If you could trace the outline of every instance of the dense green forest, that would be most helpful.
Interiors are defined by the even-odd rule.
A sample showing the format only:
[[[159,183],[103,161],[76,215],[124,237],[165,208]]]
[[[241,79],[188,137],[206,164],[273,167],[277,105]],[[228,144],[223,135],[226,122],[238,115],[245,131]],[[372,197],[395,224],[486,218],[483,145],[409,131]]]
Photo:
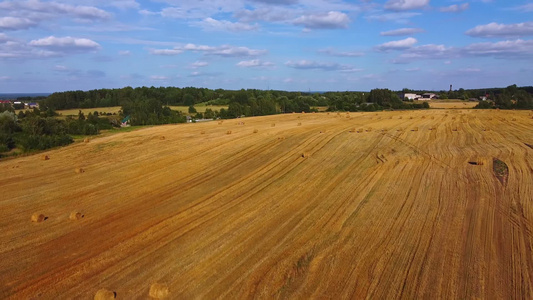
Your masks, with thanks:
[[[80,111],[77,118],[69,117],[62,119],[57,118],[55,113],[51,108],[44,112],[37,109],[30,111],[20,111],[17,115],[11,106],[7,105],[0,105],[0,154],[5,153],[16,147],[25,152],[36,150],[42,150],[72,143],[73,139],[71,135],[95,135],[99,133],[101,129],[108,129],[112,128],[113,124],[108,118],[99,118],[98,112],[90,113],[86,116]],[[114,125],[121,125],[118,121]]]
[[[132,124],[137,125],[171,123],[180,121],[183,116],[173,115],[171,110],[167,106],[177,105],[190,106],[193,113],[195,104],[204,103],[215,105],[228,105],[228,109],[222,109],[218,112],[206,111],[207,116],[197,113],[195,117],[206,117],[234,118],[244,116],[255,116],[297,112],[312,112],[316,106],[328,107],[330,111],[373,111],[387,109],[411,109],[428,108],[427,104],[418,104],[401,101],[398,93],[385,89],[375,89],[369,92],[343,92],[309,93],[268,90],[243,89],[235,91],[218,89],[214,90],[204,88],[150,87],[143,87],[135,88],[128,87],[120,89],[105,89],[86,91],[73,91],[54,93],[41,102],[41,107],[57,110],[64,109],[121,106],[124,116],[131,115]]]
[[[403,89],[402,91],[391,91],[387,89],[374,89],[369,92],[335,92],[313,93],[250,89],[246,90],[230,90],[187,87],[183,88],[173,87],[126,87],[119,89],[104,89],[85,91],[71,91],[54,93],[39,103],[46,108],[50,107],[56,110],[64,109],[121,106],[127,108],[136,106],[140,103],[147,107],[179,105],[190,106],[200,103],[206,102],[210,104],[227,105],[234,104],[224,117],[251,116],[307,111],[311,111],[311,107],[320,106],[328,106],[329,110],[354,111],[389,109],[400,109],[421,108],[400,100],[401,93],[413,93],[420,94],[432,91]],[[495,106],[501,108],[529,108],[533,87],[519,87],[513,85],[505,88],[496,88],[444,91],[434,92],[442,99],[479,99],[484,96],[493,101]]]

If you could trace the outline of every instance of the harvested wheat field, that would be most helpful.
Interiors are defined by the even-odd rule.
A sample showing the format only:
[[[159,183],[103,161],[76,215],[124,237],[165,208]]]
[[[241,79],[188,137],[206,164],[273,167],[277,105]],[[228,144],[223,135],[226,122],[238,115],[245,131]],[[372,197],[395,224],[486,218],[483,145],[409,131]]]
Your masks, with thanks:
[[[428,102],[430,107],[432,108],[445,109],[469,109],[474,107],[478,105],[480,103],[476,101],[472,102],[471,101],[453,100],[430,100],[426,102]],[[426,101],[424,100],[420,101],[417,102],[419,102]]]
[[[249,118],[240,126],[238,120],[153,127],[99,138],[40,154],[0,162],[0,299],[90,299],[97,297],[124,299],[166,298],[171,299],[313,298],[320,299],[451,299],[533,299],[533,120],[527,111],[477,111],[466,110],[431,110],[408,112],[351,113],[349,118],[335,114],[294,114]]]

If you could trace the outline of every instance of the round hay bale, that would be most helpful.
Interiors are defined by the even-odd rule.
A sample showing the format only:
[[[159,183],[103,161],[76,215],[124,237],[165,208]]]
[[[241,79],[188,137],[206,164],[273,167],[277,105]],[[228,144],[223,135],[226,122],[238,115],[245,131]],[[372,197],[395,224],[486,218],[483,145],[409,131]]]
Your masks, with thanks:
[[[302,158],[308,158],[310,156],[309,153],[305,152],[300,155]]]
[[[411,119],[413,119],[412,115],[410,118]]]
[[[253,132],[254,133],[258,133],[258,129],[254,129]]]
[[[485,159],[481,158],[474,158],[467,162],[471,165],[484,165],[486,161]]]
[[[116,292],[110,291],[106,289],[102,289],[98,290],[94,297],[94,300],[108,300],[115,299],[116,297]]]
[[[357,129],[357,133],[362,133],[363,131],[363,129]]]
[[[273,123],[272,122],[271,127],[275,127],[275,123]]]
[[[516,118],[512,118],[512,121],[516,121],[517,119]]]
[[[305,114],[305,111],[300,112],[303,114]]]
[[[226,133],[227,135],[232,134],[232,131],[230,130],[229,129]]]
[[[404,117],[400,116],[399,119],[402,119]]]
[[[160,139],[161,140],[165,140],[165,136],[160,136],[159,140]]]
[[[414,127],[416,128],[411,129],[411,131],[418,131],[418,127]]]
[[[149,295],[151,298],[160,299],[164,299],[168,297],[170,293],[169,290],[168,286],[165,284],[156,283],[152,284],[149,291]]]
[[[456,127],[452,128],[452,131],[458,131],[458,129],[459,128]]]
[[[85,216],[81,213],[76,211],[74,211],[70,213],[69,219],[72,220],[79,220],[83,218]]]
[[[357,131],[355,130],[357,129],[353,128],[348,131],[351,133],[353,133]]]
[[[205,135],[205,131],[201,131],[202,136],[204,133]]]
[[[80,167],[76,167],[78,168],[75,168],[75,173],[78,174],[84,173],[86,171],[82,168]]]
[[[34,213],[31,217],[31,221],[35,223],[39,223],[47,219],[47,218],[44,214]]]
[[[297,126],[301,126],[302,124],[300,121],[297,125]]]
[[[44,155],[40,158],[44,161],[48,160],[51,158],[47,155]]]
[[[83,141],[85,143],[87,143],[91,140],[89,138],[85,138]]]
[[[366,132],[371,132],[372,130],[372,128],[368,128],[367,127]]]

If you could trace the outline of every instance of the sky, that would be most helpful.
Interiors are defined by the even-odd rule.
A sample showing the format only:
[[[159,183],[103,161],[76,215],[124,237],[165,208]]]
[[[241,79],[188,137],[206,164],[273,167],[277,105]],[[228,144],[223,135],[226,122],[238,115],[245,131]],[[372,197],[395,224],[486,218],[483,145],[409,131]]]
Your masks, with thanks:
[[[374,88],[436,90],[448,90],[451,84],[456,89],[533,85],[533,1],[529,0],[298,0],[18,0],[0,1],[0,93],[30,93],[146,86],[202,87],[216,89],[267,89],[297,91],[367,91]]]

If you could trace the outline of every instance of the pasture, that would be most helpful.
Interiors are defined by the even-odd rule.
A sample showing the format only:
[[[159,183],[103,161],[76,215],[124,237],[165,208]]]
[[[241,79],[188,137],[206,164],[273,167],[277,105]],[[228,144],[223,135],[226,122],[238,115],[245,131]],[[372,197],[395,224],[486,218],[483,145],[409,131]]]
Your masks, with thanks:
[[[5,299],[84,299],[116,293],[117,299],[144,299],[164,294],[170,299],[284,299],[288,298],[309,299],[393,299],[480,298],[525,299],[533,296],[533,120],[530,111],[438,110],[367,113],[324,113],[279,115],[190,124],[157,126],[106,136],[36,155],[0,162],[1,191],[0,210],[0,298]]]

